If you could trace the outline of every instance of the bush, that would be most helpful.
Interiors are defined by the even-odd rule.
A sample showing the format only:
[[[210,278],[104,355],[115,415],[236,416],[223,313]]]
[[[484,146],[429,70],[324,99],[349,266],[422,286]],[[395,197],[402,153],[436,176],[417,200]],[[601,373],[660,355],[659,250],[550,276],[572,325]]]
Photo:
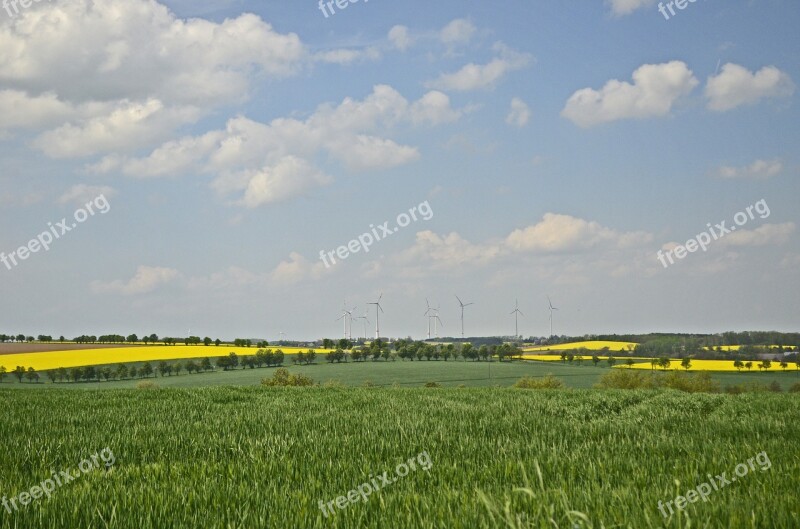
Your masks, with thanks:
[[[664,379],[665,386],[674,389],[691,393],[703,392],[706,393],[720,393],[720,383],[712,379],[710,374],[706,372],[701,372],[694,375],[688,375],[674,371],[667,374]]]
[[[342,382],[338,380],[331,379],[322,384],[322,387],[328,389],[341,389],[346,387]]]
[[[426,383],[425,383],[424,387],[429,388],[437,388],[442,387],[436,382],[428,382]]]
[[[372,381],[368,380],[363,383],[363,387],[370,388],[376,387],[376,386]]]
[[[145,390],[152,390],[160,388],[157,384],[151,381],[141,381],[136,384],[136,388],[138,389]]]
[[[262,379],[261,384],[265,386],[276,387],[285,387],[289,386],[296,387],[312,386],[315,382],[310,377],[303,375],[290,374],[286,368],[278,368],[271,378],[266,378]]]
[[[525,389],[560,389],[564,387],[564,383],[562,381],[551,374],[549,374],[542,378],[536,378],[528,376],[523,377],[514,384],[514,387]]]
[[[800,393],[800,382],[796,382],[789,388],[788,392],[793,393]]]

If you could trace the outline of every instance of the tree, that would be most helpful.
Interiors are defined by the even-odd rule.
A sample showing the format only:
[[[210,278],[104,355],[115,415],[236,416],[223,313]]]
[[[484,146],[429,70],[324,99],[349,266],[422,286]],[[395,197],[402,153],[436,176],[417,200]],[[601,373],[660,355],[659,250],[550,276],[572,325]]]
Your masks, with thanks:
[[[22,379],[25,374],[25,368],[22,366],[17,366],[12,373],[18,380],[18,382],[22,383]]]
[[[212,370],[212,366],[211,363],[210,358],[206,357],[201,360],[200,367],[203,371],[208,371]]]
[[[130,334],[126,339],[127,342],[130,343],[134,343],[139,341],[138,338],[136,334]]]
[[[772,364],[773,363],[769,360],[765,359],[758,365],[759,369],[766,371],[770,369]]]
[[[148,377],[152,375],[154,371],[152,366],[149,362],[145,362],[142,366],[140,370],[141,374],[145,377]]]
[[[38,383],[40,376],[33,367],[29,367],[25,375],[29,382],[34,382]]]
[[[669,357],[663,357],[659,359],[658,365],[664,370],[665,370],[669,369],[671,365],[671,361]]]
[[[687,372],[691,367],[691,359],[688,357],[684,357],[686,358],[681,359],[681,365]]]
[[[239,360],[238,356],[235,352],[231,352],[228,356],[229,360],[229,365],[231,369],[233,369],[239,366]]]
[[[212,342],[211,338],[209,337],[205,337],[203,340],[204,347],[205,346],[210,346]]]
[[[745,363],[745,368],[749,370],[749,371],[752,370],[753,364],[753,362],[751,361],[749,361]]]
[[[159,364],[158,367],[158,372],[162,378],[165,376],[168,370],[168,364],[167,362],[162,360]]]
[[[736,359],[733,363],[734,368],[741,372],[741,370],[744,366],[744,363],[740,360]]]
[[[600,359],[597,355],[593,355],[592,357],[592,361],[595,367],[597,367],[597,366],[601,360]]]
[[[59,339],[60,343],[64,343],[65,339],[66,338],[62,335],[58,337],[60,338]]]
[[[788,368],[788,364],[785,360],[781,360],[780,362],[780,366],[784,371]]]
[[[616,359],[611,355],[609,355],[607,361],[609,367],[614,367],[614,366],[616,363]]]
[[[2,383],[7,373],[7,368],[6,370],[5,366],[0,366],[0,383]]]
[[[627,366],[628,364],[629,369],[632,368],[635,363],[635,362],[632,358],[628,358],[626,361]]]
[[[224,371],[228,370],[230,366],[230,361],[229,357],[224,356],[217,358],[216,365],[217,367],[221,367]]]
[[[52,383],[56,383],[57,377],[57,371],[52,369],[46,372],[48,378],[51,382]]]
[[[121,380],[124,379],[128,378],[129,374],[129,372],[128,367],[124,364],[119,364],[116,369],[116,377]]]
[[[107,366],[103,367],[100,371],[101,375],[105,380],[105,381],[109,381],[112,376],[113,376],[113,372],[111,368]]]
[[[217,338],[214,342],[215,346],[220,346],[222,342],[221,341],[221,340]]]

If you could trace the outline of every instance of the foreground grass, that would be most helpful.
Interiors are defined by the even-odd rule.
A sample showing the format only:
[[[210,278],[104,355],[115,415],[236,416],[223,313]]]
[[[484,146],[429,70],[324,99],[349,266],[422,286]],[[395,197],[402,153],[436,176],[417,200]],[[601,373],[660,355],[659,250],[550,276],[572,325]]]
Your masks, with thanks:
[[[800,398],[794,395],[693,395],[671,392],[534,391],[506,389],[216,388],[82,392],[60,390],[27,392],[0,390],[0,400],[5,404],[0,439],[0,494],[13,496],[49,477],[53,471],[73,469],[81,459],[108,446],[117,459],[111,472],[96,471],[58,489],[50,500],[41,499],[11,515],[0,509],[0,528],[79,527],[159,528],[164,527],[459,528],[520,527],[598,528],[701,527],[800,527],[796,490],[800,489]],[[763,450],[769,455],[773,468],[763,472],[757,469],[730,486],[713,493],[708,502],[690,504],[683,518],[662,519],[656,502],[667,501],[715,475],[728,471]],[[426,450],[434,464],[429,472],[416,471],[373,496],[326,519],[317,506],[318,500],[331,501],[365,481]],[[505,526],[504,510],[515,523]],[[530,494],[512,491],[528,485]]]

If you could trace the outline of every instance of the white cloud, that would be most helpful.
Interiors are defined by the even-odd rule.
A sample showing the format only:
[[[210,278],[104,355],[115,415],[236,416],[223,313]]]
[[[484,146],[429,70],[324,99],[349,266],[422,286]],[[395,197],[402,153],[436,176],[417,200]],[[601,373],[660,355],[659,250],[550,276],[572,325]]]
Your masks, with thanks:
[[[307,57],[307,51],[296,34],[280,34],[256,15],[246,14],[217,23],[202,19],[180,20],[165,6],[153,1],[106,0],[100,4],[91,0],[48,3],[45,8],[23,10],[13,23],[0,23],[0,83],[36,94],[50,89],[67,101],[100,101],[160,99],[168,105],[202,105],[239,100],[248,91],[249,78],[254,69],[273,77],[285,77],[298,71]]]
[[[750,247],[755,246],[778,245],[785,243],[794,232],[796,228],[795,223],[790,222],[779,224],[765,224],[753,230],[738,230],[725,236],[719,240],[725,246],[729,246],[740,247],[745,246]]]
[[[314,59],[319,62],[329,63],[342,65],[346,65],[358,61],[373,60],[377,60],[381,58],[381,52],[376,48],[372,47],[368,47],[363,49],[336,49],[318,53],[314,55]]]
[[[668,114],[677,100],[681,97],[690,94],[699,83],[685,63],[677,61],[661,64],[647,64],[640,67],[632,74],[633,84],[617,80],[611,80],[599,91],[589,88],[578,90],[569,98],[561,115],[581,127],[589,127],[603,123],[624,119],[640,119],[664,116]]]
[[[448,96],[440,92],[429,92],[415,102],[410,102],[389,85],[379,85],[363,100],[344,99],[338,106],[323,104],[304,121],[293,118],[277,118],[268,123],[260,123],[241,116],[231,119],[223,130],[210,131],[200,136],[188,137],[164,143],[145,158],[109,156],[88,168],[95,173],[117,170],[132,176],[151,177],[175,175],[191,171],[215,175],[212,185],[220,194],[246,192],[243,203],[251,207],[291,198],[309,192],[312,188],[330,183],[331,179],[314,168],[314,160],[321,151],[353,171],[379,170],[395,167],[418,160],[420,155],[416,147],[401,145],[378,134],[388,134],[397,124],[434,125],[458,120],[462,113],[451,108]]]
[[[79,184],[73,186],[60,196],[58,200],[59,204],[74,203],[82,206],[94,199],[102,195],[106,198],[110,198],[116,194],[116,190],[108,186],[93,186],[85,184]]]
[[[517,52],[498,42],[493,48],[500,55],[486,64],[469,63],[456,72],[442,75],[437,79],[426,83],[426,87],[449,91],[469,91],[494,88],[504,76],[512,72],[526,67],[532,59],[531,55]]]
[[[52,158],[84,157],[104,152],[135,149],[166,138],[178,125],[196,120],[200,112],[194,107],[180,107],[165,108],[161,101],[151,99],[141,103],[123,102],[108,114],[83,120],[76,124],[66,124],[40,135],[32,144]]]
[[[413,40],[409,33],[409,28],[401,25],[396,25],[389,30],[388,38],[393,47],[401,51],[405,51],[412,46]]]
[[[754,73],[739,65],[728,63],[723,66],[721,71],[718,75],[709,77],[705,90],[705,94],[708,99],[708,108],[715,111],[727,111],[742,105],[752,105],[765,98],[790,97],[794,92],[795,86],[788,74],[773,66],[767,66]]]
[[[121,294],[126,296],[144,294],[154,291],[159,287],[169,283],[180,277],[180,273],[176,269],[157,267],[139,266],[134,276],[129,281],[117,280],[109,282],[97,281],[93,281],[90,286],[93,292],[99,294]]]
[[[655,0],[606,0],[607,4],[610,4],[611,10],[614,15],[619,16],[628,15],[639,9],[652,6],[655,2]]]
[[[313,264],[301,255],[293,251],[289,257],[289,261],[282,261],[269,275],[270,282],[275,285],[279,285],[283,286],[296,284],[307,279],[318,279],[326,273],[326,269],[323,262],[319,261]]]
[[[652,235],[644,232],[630,232],[622,233],[601,225],[594,221],[589,221],[563,214],[547,213],[539,223],[513,232],[505,239],[505,244],[508,249],[518,252],[529,252],[544,253],[576,251],[598,246],[623,249],[646,244],[652,240]]]
[[[523,127],[527,125],[529,121],[531,112],[527,104],[519,98],[512,98],[510,111],[506,119],[507,124],[519,127]]]
[[[759,159],[748,166],[741,167],[723,166],[717,169],[714,173],[715,176],[726,179],[767,179],[781,173],[784,167],[782,162],[778,159],[772,160],[763,160]]]
[[[301,159],[289,155],[272,167],[265,168],[252,174],[247,174],[245,178],[247,185],[242,203],[249,208],[253,208],[263,205],[287,200],[305,194],[315,188],[329,184],[332,180],[329,176],[325,175]]]
[[[476,32],[476,28],[469,20],[463,19],[456,19],[447,24],[440,32],[439,36],[441,41],[448,46],[461,45],[468,43],[472,38]]]

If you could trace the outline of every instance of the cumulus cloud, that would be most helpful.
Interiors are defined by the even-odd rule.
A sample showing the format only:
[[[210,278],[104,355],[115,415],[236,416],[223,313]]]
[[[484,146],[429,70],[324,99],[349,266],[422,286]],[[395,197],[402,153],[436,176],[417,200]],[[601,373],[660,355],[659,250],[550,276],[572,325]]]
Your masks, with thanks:
[[[582,250],[596,246],[600,246],[622,249],[646,244],[652,240],[652,235],[644,232],[629,232],[623,233],[601,225],[594,221],[589,221],[564,214],[547,213],[539,223],[513,232],[505,239],[505,246],[512,251],[546,253]]]
[[[655,0],[606,0],[606,3],[610,5],[611,11],[614,15],[619,16],[629,15],[635,11],[645,7],[649,7],[655,4]]]
[[[124,101],[108,114],[87,119],[74,124],[66,124],[41,134],[32,144],[53,158],[83,157],[109,151],[129,150],[148,145],[155,141],[166,139],[175,127],[187,122],[194,121],[199,115],[198,109],[191,107],[179,107],[165,108],[161,101],[151,99],[141,103]]]
[[[531,54],[522,53],[512,50],[500,42],[493,46],[494,51],[498,53],[498,57],[486,64],[469,63],[456,72],[443,74],[435,80],[426,82],[426,87],[449,91],[469,91],[491,89],[495,87],[504,77],[510,73],[524,68],[531,62],[532,58]]]
[[[439,36],[441,41],[448,46],[462,45],[468,43],[472,38],[476,32],[476,27],[469,20],[463,19],[455,19],[446,25],[440,32]]]
[[[457,120],[463,112],[451,108],[448,95],[435,91],[431,91],[412,103],[390,86],[379,85],[363,100],[345,99],[337,106],[323,103],[308,119],[278,118],[268,123],[260,123],[241,116],[229,120],[225,128],[164,143],[144,158],[109,156],[88,168],[96,173],[118,170],[131,176],[158,177],[180,174],[191,171],[214,175],[212,185],[220,194],[244,193],[243,205],[254,207],[298,196],[331,182],[331,178],[314,168],[314,159],[321,151],[353,171],[383,170],[412,162],[420,158],[417,148],[400,144],[383,136],[399,125],[436,125]]]
[[[722,166],[713,172],[714,176],[725,179],[768,179],[781,173],[784,168],[783,164],[779,159],[769,160],[762,160],[760,159],[747,166],[740,167],[726,166]]]
[[[173,281],[180,277],[180,273],[175,269],[159,267],[139,266],[134,276],[129,281],[117,280],[109,282],[97,281],[93,281],[90,286],[93,292],[99,294],[119,294],[127,296],[145,294],[153,291],[160,287]]]
[[[73,186],[64,193],[58,198],[57,202],[61,204],[72,203],[82,206],[94,199],[102,195],[106,198],[110,198],[116,194],[116,190],[109,186],[95,186],[84,184],[79,184]]]
[[[510,111],[506,119],[507,124],[522,128],[528,124],[530,117],[530,110],[527,104],[519,98],[512,98]]]
[[[287,156],[275,165],[245,176],[247,185],[242,202],[246,207],[251,208],[282,201],[302,195],[317,187],[326,185],[332,182],[332,178],[322,173],[303,160],[292,156]]]
[[[724,246],[742,247],[745,246],[749,247],[756,246],[777,245],[785,243],[794,232],[796,228],[795,223],[791,222],[779,224],[765,224],[753,230],[738,230],[720,239],[720,243]]]
[[[388,34],[388,39],[394,48],[401,51],[405,51],[412,46],[413,40],[410,35],[408,26],[396,25],[391,28]]]
[[[677,60],[661,64],[647,64],[638,68],[632,75],[633,83],[611,80],[599,91],[591,88],[585,88],[577,91],[569,98],[561,115],[581,127],[589,127],[608,122],[625,119],[639,119],[666,116],[678,99],[692,92],[699,82],[685,63]]]
[[[705,90],[705,94],[708,99],[708,108],[714,111],[726,111],[744,105],[752,105],[766,98],[777,98],[791,96],[794,92],[795,86],[789,75],[773,66],[767,66],[756,72],[751,72],[744,67],[732,63],[724,64],[721,72],[717,75],[709,78]]]

